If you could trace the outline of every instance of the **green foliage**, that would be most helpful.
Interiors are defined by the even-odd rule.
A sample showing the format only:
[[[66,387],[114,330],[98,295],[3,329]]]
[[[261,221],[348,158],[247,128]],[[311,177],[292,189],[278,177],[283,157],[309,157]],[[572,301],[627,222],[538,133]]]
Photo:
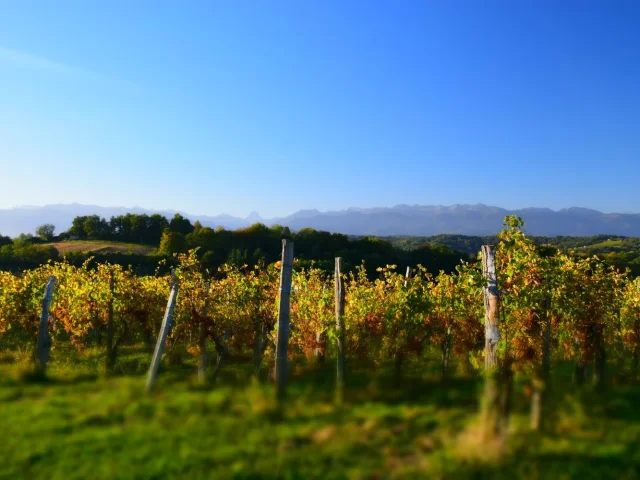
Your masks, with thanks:
[[[34,268],[46,263],[51,260],[58,260],[59,256],[58,251],[53,247],[49,245],[35,245],[28,241],[17,239],[14,242],[0,247],[0,270],[15,270],[29,268]]]
[[[306,228],[292,233],[288,227],[277,225],[269,227],[259,223],[233,231],[222,228],[214,229],[202,226],[198,221],[195,225],[177,213],[170,222],[160,215],[143,215],[129,214],[112,218],[109,222],[96,216],[75,218],[71,229],[64,233],[62,237],[90,238],[158,245],[160,254],[167,255],[197,248],[201,257],[208,268],[215,269],[228,262],[238,265],[255,263],[259,258],[269,263],[277,260],[281,253],[280,239],[287,238],[294,240],[296,247],[296,257],[302,262],[300,266],[313,263],[329,271],[333,268],[333,259],[337,256],[344,257],[346,271],[351,271],[364,260],[370,277],[375,276],[376,269],[387,264],[410,265],[423,264],[433,271],[453,271],[460,261],[468,259],[467,255],[461,254],[440,245],[421,245],[414,251],[403,250],[382,239],[371,237],[358,238],[349,240],[349,236]],[[179,235],[162,237],[166,229]],[[187,241],[185,246],[180,235]]]
[[[13,242],[13,240],[9,237],[0,235],[0,247],[2,247],[7,245],[11,245]]]
[[[187,242],[185,236],[181,233],[170,231],[168,228],[163,234],[161,238],[159,249],[158,249],[160,254],[169,256],[178,253],[182,253],[187,251]]]
[[[589,237],[558,236],[554,237],[538,236],[530,236],[531,240],[540,247],[544,246],[553,250],[560,249],[578,258],[585,258],[595,255],[600,256],[606,263],[622,270],[629,269],[634,276],[640,276],[640,238],[605,235],[598,235]],[[499,240],[497,236],[485,236],[487,237],[443,234],[427,237],[408,237],[404,236],[388,237],[380,237],[389,241],[393,245],[404,250],[412,251],[423,245],[443,245],[455,251],[474,256],[478,253],[482,245],[489,244],[497,244]]]
[[[108,235],[109,239],[144,244],[158,245],[162,234],[169,224],[165,217],[158,214],[154,214],[150,216],[144,214],[140,215],[136,214],[127,214],[122,216],[112,217],[109,223],[110,227],[110,231]]]
[[[113,217],[108,221],[95,216],[76,217],[73,221],[70,229],[61,235],[62,238],[68,238],[110,240],[135,243],[158,245],[163,231],[169,227],[169,223],[163,215],[155,214],[150,216],[146,214],[127,214]]]
[[[184,218],[183,216],[178,213],[176,213],[169,223],[169,230],[172,232],[181,234],[185,236],[193,232],[194,228],[189,219]]]
[[[35,231],[36,236],[44,241],[49,242],[53,239],[55,230],[55,226],[51,224],[44,224],[44,225],[37,227]]]
[[[86,238],[93,239],[97,239],[104,238],[108,233],[109,227],[107,221],[103,219],[96,215],[86,217],[83,225],[84,231]]]

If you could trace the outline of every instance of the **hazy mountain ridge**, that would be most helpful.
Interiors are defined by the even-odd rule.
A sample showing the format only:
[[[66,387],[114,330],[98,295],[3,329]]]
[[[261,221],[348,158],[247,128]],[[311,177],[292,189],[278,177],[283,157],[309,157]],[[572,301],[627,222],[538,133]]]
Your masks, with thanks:
[[[514,210],[480,204],[470,205],[399,205],[392,207],[356,208],[334,211],[302,210],[285,217],[264,219],[256,212],[252,212],[246,219],[223,214],[214,216],[194,215],[174,210],[152,210],[139,207],[107,207],[77,204],[58,204],[41,206],[22,206],[9,209],[0,209],[0,234],[14,236],[20,233],[33,232],[37,226],[47,223],[55,224],[57,233],[68,229],[75,216],[96,214],[108,219],[112,216],[134,213],[161,214],[170,219],[177,212],[194,221],[199,221],[205,226],[235,229],[260,221],[268,225],[277,224],[285,225],[294,230],[310,227],[316,229],[355,235],[416,235],[425,236],[445,233],[482,236],[496,234],[501,228],[503,219],[506,215],[517,214],[525,220],[527,232],[534,235],[551,236],[561,235],[576,236],[589,236],[601,234],[633,236],[640,236],[640,214],[603,213],[592,209],[573,207],[556,211],[546,208],[533,207]]]

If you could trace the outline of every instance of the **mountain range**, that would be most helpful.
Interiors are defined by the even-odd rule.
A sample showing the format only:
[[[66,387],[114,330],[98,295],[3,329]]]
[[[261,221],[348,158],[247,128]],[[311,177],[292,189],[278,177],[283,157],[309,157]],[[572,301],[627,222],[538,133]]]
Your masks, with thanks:
[[[526,232],[533,235],[552,236],[562,235],[573,236],[587,236],[601,234],[633,236],[640,236],[640,214],[603,213],[595,210],[575,207],[555,211],[547,208],[529,208],[514,210],[480,204],[443,206],[400,205],[392,207],[368,208],[353,208],[337,211],[302,210],[285,217],[265,219],[253,211],[246,219],[228,215],[206,216],[168,210],[157,211],[136,207],[106,207],[73,203],[39,206],[23,206],[0,210],[0,234],[12,236],[33,232],[37,226],[47,223],[55,224],[57,233],[69,228],[75,216],[96,214],[107,219],[113,216],[129,213],[148,214],[158,213],[170,218],[179,212],[193,222],[198,221],[205,226],[215,227],[222,226],[228,229],[236,229],[258,222],[268,225],[279,224],[297,230],[308,227],[316,229],[355,235],[417,235],[424,236],[440,234],[491,235],[499,232],[505,215],[516,214],[524,219]]]

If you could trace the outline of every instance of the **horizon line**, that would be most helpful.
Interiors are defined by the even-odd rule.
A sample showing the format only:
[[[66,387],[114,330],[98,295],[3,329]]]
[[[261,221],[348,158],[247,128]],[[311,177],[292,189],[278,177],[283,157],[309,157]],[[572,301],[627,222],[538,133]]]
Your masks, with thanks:
[[[169,208],[160,209],[156,208],[149,208],[138,205],[131,206],[87,204],[76,202],[69,203],[56,203],[40,205],[22,204],[4,208],[0,208],[0,211],[9,211],[23,209],[34,209],[52,207],[69,207],[73,206],[86,207],[93,207],[103,209],[143,210],[158,213],[178,213],[182,215],[193,217],[209,217],[213,218],[222,216],[231,217],[238,220],[247,220],[251,217],[257,217],[261,220],[267,221],[284,219],[301,212],[313,212],[319,214],[342,213],[372,210],[391,210],[403,207],[414,208],[441,208],[464,207],[483,207],[491,209],[499,209],[510,213],[514,212],[536,210],[558,213],[573,210],[585,210],[604,215],[640,215],[640,212],[604,211],[589,207],[573,206],[556,209],[549,207],[538,207],[534,206],[517,208],[509,208],[481,203],[465,203],[445,205],[441,204],[397,204],[392,206],[348,207],[342,209],[326,210],[321,210],[314,208],[304,208],[296,210],[289,214],[270,217],[265,217],[255,210],[244,216],[238,216],[225,213],[212,214],[208,213],[191,213],[181,209]]]

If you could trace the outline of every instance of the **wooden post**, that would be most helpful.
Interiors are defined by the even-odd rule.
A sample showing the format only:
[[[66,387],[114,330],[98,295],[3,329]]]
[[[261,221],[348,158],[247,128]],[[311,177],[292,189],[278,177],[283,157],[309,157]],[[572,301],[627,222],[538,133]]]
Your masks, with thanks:
[[[482,250],[482,259],[483,275],[487,282],[487,286],[483,287],[485,311],[485,388],[482,405],[482,414],[484,434],[485,439],[500,437],[506,435],[510,391],[508,387],[510,380],[507,370],[500,372],[497,354],[497,345],[500,338],[499,324],[500,306],[499,292],[497,286],[497,281],[495,261],[495,250],[493,245],[483,245]]]
[[[497,352],[497,345],[500,338],[499,322],[500,306],[499,292],[497,286],[497,282],[495,262],[495,250],[493,245],[484,245],[482,248],[482,257],[483,275],[487,282],[487,286],[483,287],[485,310],[485,369],[490,370],[498,367]]]
[[[42,307],[38,333],[37,346],[37,354],[36,371],[40,374],[44,375],[48,361],[51,345],[51,338],[48,331],[49,309],[52,296],[56,281],[55,276],[50,276],[46,285],[42,303]]]
[[[206,282],[205,293],[206,296],[203,311],[203,317],[201,321],[199,344],[200,354],[198,370],[198,382],[202,384],[205,382],[206,378],[207,354],[207,342],[208,330],[207,319],[209,303],[210,282]]]
[[[405,278],[404,287],[407,287],[408,283],[408,281],[412,276],[412,268],[411,266],[407,266]]]
[[[283,398],[286,390],[287,376],[287,361],[290,319],[290,293],[292,277],[293,257],[293,253],[294,243],[290,240],[282,239],[282,253],[278,319],[278,328],[276,350],[275,377],[277,394],[278,398]]]
[[[343,260],[340,256],[335,259],[335,270],[334,274],[335,280],[335,305],[336,327],[337,351],[337,400],[342,402],[344,393],[345,361],[345,328],[344,321],[345,299],[344,281],[342,275]]]
[[[316,336],[315,359],[318,364],[323,364],[325,360],[327,335],[325,330],[317,332]]]
[[[171,289],[161,328],[157,341],[154,353],[146,381],[146,390],[151,391],[156,380],[166,340],[171,324],[178,291],[178,287],[174,271],[172,271],[172,282]]]

